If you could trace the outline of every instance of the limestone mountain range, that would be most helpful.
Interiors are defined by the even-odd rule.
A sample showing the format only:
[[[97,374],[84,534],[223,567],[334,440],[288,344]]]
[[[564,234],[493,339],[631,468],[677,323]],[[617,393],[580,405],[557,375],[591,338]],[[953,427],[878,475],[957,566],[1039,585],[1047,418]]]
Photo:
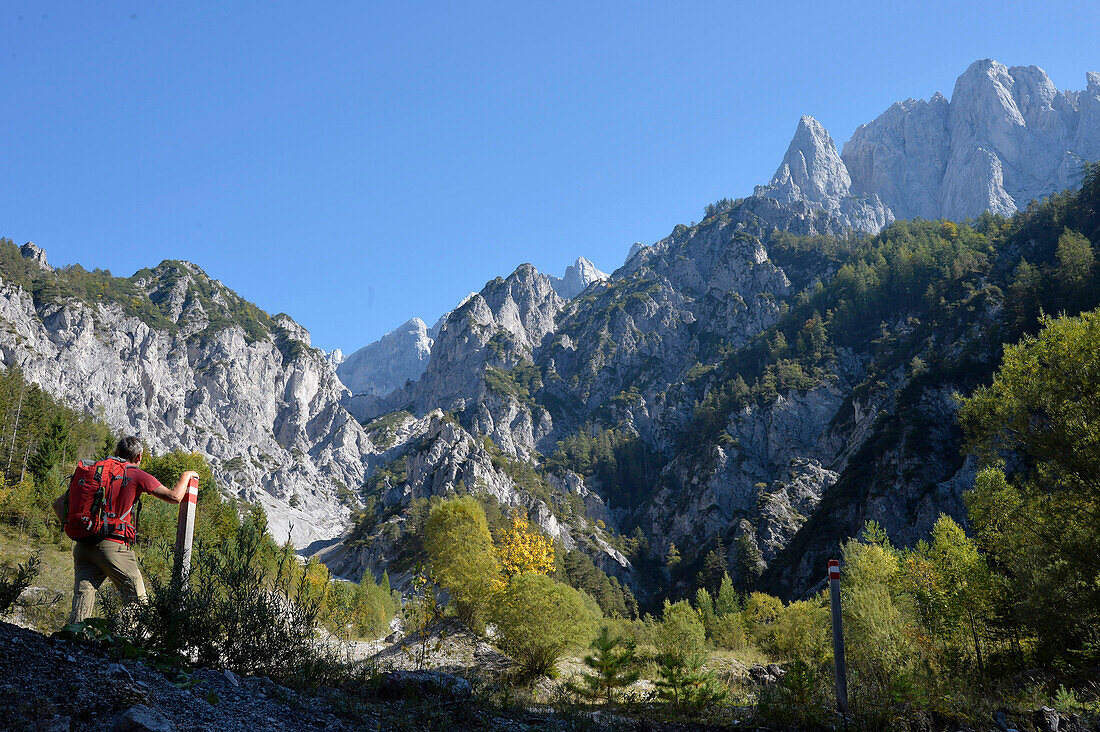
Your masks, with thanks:
[[[656,563],[674,543],[691,555],[721,538],[734,565],[733,542],[753,547],[775,586],[795,593],[812,584],[814,551],[793,558],[783,552],[805,526],[847,526],[856,518],[877,518],[894,538],[915,542],[940,510],[957,515],[973,472],[952,443],[952,382],[938,382],[922,392],[917,409],[930,426],[922,475],[900,471],[889,492],[864,494],[840,504],[882,428],[895,415],[914,377],[903,368],[878,374],[879,353],[869,344],[845,344],[811,381],[730,413],[717,433],[695,434],[699,409],[729,358],[758,347],[760,334],[775,326],[803,292],[837,273],[827,256],[792,254],[785,236],[870,234],[908,217],[963,219],[989,212],[1008,215],[1040,197],[1080,184],[1084,162],[1100,159],[1100,75],[1089,72],[1083,92],[1058,92],[1038,67],[1006,67],[989,60],[976,62],[958,79],[951,98],[899,102],[854,133],[841,152],[816,119],[803,117],[773,179],[742,199],[724,202],[696,226],[677,226],[660,242],[634,246],[623,266],[607,276],[582,257],[559,280],[525,265],[487,284],[430,327],[417,317],[347,357],[311,348],[308,332],[286,315],[269,316],[188,262],[169,262],[111,282],[131,298],[105,298],[71,268],[51,268],[41,249],[4,244],[0,289],[0,357],[70,404],[102,415],[114,428],[142,433],[152,448],[197,450],[209,456],[219,480],[232,494],[265,506],[274,528],[350,577],[400,564],[408,511],[413,502],[457,490],[483,491],[505,506],[521,506],[563,546],[581,548],[644,595],[655,589],[624,553],[624,536],[639,529],[647,545],[636,561]],[[614,445],[619,473],[582,470],[565,449],[580,434]],[[884,449],[874,457],[877,466],[902,454]],[[883,324],[900,339],[914,325]],[[822,529],[816,544],[842,538]],[[963,326],[949,338],[968,339]]]

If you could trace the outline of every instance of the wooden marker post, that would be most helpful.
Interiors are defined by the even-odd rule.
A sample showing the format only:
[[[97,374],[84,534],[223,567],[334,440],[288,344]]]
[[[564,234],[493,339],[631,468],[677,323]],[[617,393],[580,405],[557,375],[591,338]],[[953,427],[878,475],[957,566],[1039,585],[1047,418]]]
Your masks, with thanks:
[[[178,578],[182,586],[186,586],[187,578],[190,568],[196,507],[198,491],[198,477],[191,477],[188,483],[187,491],[179,506],[175,552],[175,559],[174,576]]]
[[[846,721],[849,713],[845,657],[842,624],[840,585],[840,572],[838,560],[829,560],[828,568],[832,617],[832,627],[835,673],[838,711]]]

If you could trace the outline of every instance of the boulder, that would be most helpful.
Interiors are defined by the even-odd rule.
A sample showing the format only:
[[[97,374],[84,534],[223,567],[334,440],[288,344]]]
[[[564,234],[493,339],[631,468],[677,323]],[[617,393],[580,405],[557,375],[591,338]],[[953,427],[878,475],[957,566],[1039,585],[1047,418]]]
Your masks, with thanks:
[[[420,671],[397,671],[382,673],[378,679],[377,693],[379,697],[386,699],[404,699],[409,697],[442,699],[448,701],[464,700],[472,697],[472,687],[469,681],[460,677],[438,671],[422,670]]]
[[[121,714],[112,728],[113,732],[173,732],[176,728],[165,716],[158,711],[144,705],[134,705]]]

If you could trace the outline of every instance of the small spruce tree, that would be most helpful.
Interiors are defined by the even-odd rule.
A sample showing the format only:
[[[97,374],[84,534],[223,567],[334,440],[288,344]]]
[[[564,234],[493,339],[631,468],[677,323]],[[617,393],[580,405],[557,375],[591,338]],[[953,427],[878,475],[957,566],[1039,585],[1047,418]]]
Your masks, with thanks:
[[[636,661],[634,640],[611,636],[608,626],[602,626],[598,634],[591,644],[594,653],[584,657],[584,663],[593,673],[582,673],[579,683],[574,682],[569,685],[570,690],[585,698],[602,701],[610,705],[614,703],[615,690],[628,686],[639,679],[639,670],[630,668]]]
[[[739,596],[734,587],[731,578],[727,572],[723,576],[718,594],[715,600],[715,612],[718,617],[724,617],[728,615],[739,611],[741,604]]]
[[[655,682],[659,698],[681,710],[698,710],[708,705],[718,703],[726,697],[726,693],[712,672],[704,671],[702,656],[697,653],[685,659],[669,656],[663,659],[659,668],[660,677]]]
[[[47,426],[46,430],[39,439],[35,452],[31,456],[27,464],[29,470],[39,485],[45,485],[53,477],[57,478],[55,469],[66,459],[69,451],[69,426],[61,413],[57,412]]]

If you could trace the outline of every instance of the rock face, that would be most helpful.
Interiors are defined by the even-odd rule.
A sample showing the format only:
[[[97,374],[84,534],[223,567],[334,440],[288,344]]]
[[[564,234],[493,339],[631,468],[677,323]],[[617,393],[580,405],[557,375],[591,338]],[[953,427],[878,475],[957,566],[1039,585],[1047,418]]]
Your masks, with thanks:
[[[412,318],[378,340],[356,351],[344,359],[336,368],[336,372],[342,383],[355,395],[365,394],[377,397],[383,397],[404,385],[406,381],[418,379],[426,366],[433,341],[433,336],[421,318]]]
[[[413,318],[374,342],[345,357],[337,349],[330,357],[339,378],[352,394],[345,401],[345,405],[357,418],[365,421],[386,411],[395,404],[386,398],[402,389],[409,382],[418,380],[427,368],[433,344],[450,315],[470,301],[478,293],[470,293],[455,309],[445,314],[429,329],[420,318]],[[547,280],[554,291],[564,300],[571,300],[593,283],[605,280],[609,277],[587,259],[582,257],[567,267],[563,277],[548,276]]]
[[[811,116],[803,116],[781,164],[769,185],[757,188],[756,195],[766,195],[786,205],[804,202],[816,205],[840,221],[844,226],[863,231],[876,232],[893,221],[894,217],[873,192],[858,199],[851,194],[851,177],[831,137],[820,123]]]
[[[391,397],[424,374],[432,347],[451,311],[446,313],[429,329],[420,318],[413,318],[376,341],[345,357],[338,348],[329,355],[329,359],[341,381],[350,393],[344,397],[343,404],[353,416],[363,422],[396,408]],[[459,308],[477,294],[471,292],[459,304]]]
[[[1008,67],[989,59],[974,62],[957,81],[950,102],[938,93],[929,100],[898,102],[872,122],[857,129],[843,149],[843,159],[851,178],[851,190],[858,195],[877,194],[897,218],[960,219],[976,216],[987,210],[1007,216],[1047,194],[1080,184],[1083,163],[1100,160],[1100,74],[1089,72],[1084,92],[1059,92],[1044,71],[1037,67]]]
[[[550,277],[551,284],[560,297],[566,300],[571,300],[585,290],[591,283],[605,280],[610,276],[601,271],[587,258],[579,257],[574,264],[567,267],[562,278]]]
[[[871,517],[900,541],[915,541],[940,512],[962,515],[961,493],[971,483],[973,468],[958,457],[951,382],[929,389],[911,418],[925,426],[919,438],[935,448],[920,457],[921,475],[897,467],[913,459],[901,447],[875,454],[876,480],[859,474],[869,457],[859,452],[886,429],[907,432],[895,399],[909,381],[900,371],[875,381],[884,388],[854,399],[875,357],[871,348],[846,348],[810,384],[730,414],[721,434],[696,443],[687,438],[710,386],[706,374],[728,353],[751,346],[793,306],[800,291],[830,278],[836,271],[811,250],[780,267],[768,250],[780,231],[798,235],[875,233],[901,216],[964,218],[987,210],[1009,214],[1032,198],[1075,184],[1080,159],[1097,153],[1100,77],[1090,73],[1087,91],[1058,93],[1042,72],[979,61],[960,78],[951,101],[938,94],[928,101],[902,101],[856,132],[841,155],[829,133],[812,117],[803,117],[773,179],[744,199],[720,202],[696,227],[677,226],[667,238],[648,246],[634,244],[624,265],[606,278],[581,259],[559,280],[524,265],[507,278],[497,278],[448,316],[435,339],[423,375],[371,407],[372,417],[397,408],[410,410],[407,420],[426,420],[439,409],[454,416],[400,437],[385,459],[401,454],[403,482],[380,485],[374,495],[392,509],[472,483],[504,504],[529,507],[547,532],[587,547],[604,568],[622,567],[600,532],[586,533],[596,518],[623,533],[641,527],[656,559],[672,544],[697,549],[711,537],[724,536],[731,566],[738,572],[768,569],[771,586],[796,593],[818,565],[820,544],[790,546],[805,535],[852,536]],[[645,468],[626,488],[598,471],[587,475],[547,468],[560,443],[579,436],[629,445],[631,463]],[[349,565],[382,568],[392,547],[375,541],[368,550],[335,549]],[[533,487],[512,480],[518,465],[544,472],[548,493],[534,500]],[[732,542],[752,547],[760,566],[738,565]],[[584,504],[584,519],[573,524],[560,507]]]
[[[400,583],[403,531],[432,498],[471,490],[505,507],[521,507],[564,547],[581,549],[644,595],[615,534],[644,530],[650,560],[661,560],[671,543],[695,555],[721,537],[735,573],[765,573],[768,587],[793,595],[809,587],[824,550],[874,518],[899,542],[916,541],[941,511],[958,516],[975,468],[959,455],[952,392],[969,390],[966,367],[925,378],[882,360],[880,343],[901,343],[920,353],[916,317],[881,325],[882,338],[830,350],[827,364],[778,357],[787,347],[771,329],[837,272],[840,260],[815,249],[793,250],[790,235],[875,233],[901,216],[962,218],[989,210],[1006,214],[1077,181],[1083,160],[1100,157],[1100,74],[1089,74],[1085,92],[1057,92],[1041,70],[982,61],[960,77],[952,97],[898,103],[855,133],[840,155],[831,137],[813,117],[803,117],[773,179],[745,198],[713,205],[699,225],[679,226],[652,246],[634,245],[625,264],[609,276],[581,258],[559,280],[525,264],[473,294],[430,329],[418,317],[348,357],[313,350],[307,332],[286,316],[267,318],[190,264],[168,262],[126,280],[152,308],[134,312],[126,299],[90,304],[73,297],[44,301],[24,289],[27,279],[67,276],[50,270],[40,249],[24,246],[20,277],[0,288],[0,354],[50,390],[87,411],[101,408],[115,428],[140,432],[157,449],[200,450],[211,457],[219,478],[244,498],[265,504],[278,532],[290,529],[298,545],[343,536],[318,550],[329,565],[349,578],[386,569]],[[943,359],[986,347],[970,332],[995,332],[995,308],[974,308],[971,321],[935,332]],[[813,319],[786,331],[804,353],[813,339]],[[772,374],[753,373],[764,352],[774,359]],[[349,508],[363,508],[349,527]]]
[[[42,269],[48,271],[52,271],[52,267],[48,264],[45,251],[32,242],[26,242],[20,249],[21,256],[34,262]]]
[[[525,263],[508,277],[495,279],[449,314],[442,326],[423,376],[407,393],[421,410],[437,408],[454,411],[464,409],[467,402],[480,389],[481,379],[486,366],[512,366],[524,359],[530,361],[532,353],[555,328],[555,318],[566,302],[556,292],[550,279]]]
[[[299,547],[341,532],[374,449],[359,425],[339,404],[344,390],[323,355],[309,345],[309,334],[286,315],[253,326],[245,317],[234,323],[231,313],[248,311],[243,300],[187,262],[165,262],[156,268],[140,272],[128,281],[156,308],[142,318],[114,302],[87,303],[70,296],[44,301],[8,281],[0,284],[0,356],[5,367],[19,366],[27,377],[71,405],[102,416],[116,431],[138,434],[153,451],[177,449],[202,452],[210,458],[219,482],[242,498],[265,506],[275,536],[290,536]],[[43,278],[61,277],[64,273],[42,272]]]

